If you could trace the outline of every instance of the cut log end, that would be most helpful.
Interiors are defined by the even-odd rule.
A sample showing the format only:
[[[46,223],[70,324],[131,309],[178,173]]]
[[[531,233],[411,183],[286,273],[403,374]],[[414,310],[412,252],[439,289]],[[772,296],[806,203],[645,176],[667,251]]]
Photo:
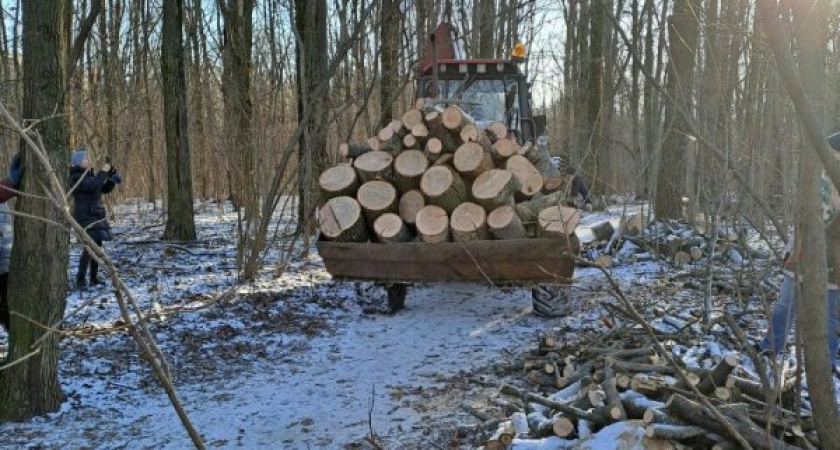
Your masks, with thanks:
[[[416,222],[417,231],[423,241],[427,243],[437,243],[449,241],[449,218],[447,213],[443,208],[433,205],[426,205],[417,213]]]
[[[321,232],[325,239],[340,242],[364,242],[368,240],[367,229],[364,222],[361,208],[358,202],[354,198],[343,196],[330,199],[321,209],[318,216]]]

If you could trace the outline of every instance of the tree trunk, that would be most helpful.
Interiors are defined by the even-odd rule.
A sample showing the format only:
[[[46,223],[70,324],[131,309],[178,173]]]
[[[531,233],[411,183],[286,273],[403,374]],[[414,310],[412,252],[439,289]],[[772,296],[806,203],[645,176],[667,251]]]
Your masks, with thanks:
[[[375,221],[378,217],[386,213],[393,213],[398,211],[398,198],[396,189],[389,183],[385,181],[371,181],[362,185],[357,192],[357,200],[361,206],[368,224],[372,228]]]
[[[443,208],[447,213],[451,213],[456,207],[468,199],[468,193],[467,188],[462,179],[454,170],[446,166],[434,166],[426,171],[422,177],[420,185],[420,189],[426,197],[429,203]]]
[[[411,236],[405,224],[399,215],[392,213],[386,213],[376,219],[373,228],[375,233],[379,241],[385,243],[395,243],[406,242],[410,240]]]
[[[183,30],[183,0],[172,0],[164,3],[163,9],[161,73],[162,77],[164,112],[164,127],[166,148],[167,186],[167,217],[166,226],[163,236],[163,240],[191,241],[196,239],[193,209],[192,183],[188,126],[186,78],[184,62]]]
[[[521,184],[521,188],[516,194],[517,200],[521,201],[529,199],[543,190],[544,184],[544,180],[542,175],[533,164],[524,157],[519,155],[514,155],[507,159],[505,166],[507,170],[513,173]]]
[[[359,176],[360,181],[364,183],[378,179],[388,181],[392,180],[393,174],[393,158],[390,154],[380,151],[372,151],[363,154],[354,160],[353,165]]]
[[[405,193],[401,196],[399,206],[399,215],[407,225],[415,225],[415,222],[417,214],[425,205],[425,198],[420,190],[412,190]]]
[[[495,238],[500,239],[523,239],[528,237],[527,232],[522,223],[513,206],[506,205],[494,209],[488,216],[487,221],[490,231]]]
[[[489,236],[487,228],[487,214],[481,206],[470,202],[464,202],[457,207],[452,213],[450,221],[450,226],[454,240],[460,242],[488,239]]]
[[[63,398],[58,376],[59,350],[59,334],[50,332],[36,345],[46,330],[42,326],[56,327],[64,316],[66,305],[67,269],[69,237],[66,230],[46,222],[17,216],[15,220],[15,240],[12,252],[9,286],[9,308],[12,313],[7,362],[18,361],[38,347],[39,353],[0,373],[0,421],[19,421],[58,410]],[[23,28],[23,117],[31,119],[51,118],[35,125],[33,129],[42,138],[56,176],[65,183],[69,176],[67,159],[68,133],[66,122],[66,63],[72,14],[70,2],[61,1],[49,2],[23,1]],[[49,185],[47,172],[35,161],[32,151],[22,151],[26,169],[22,186],[23,191],[40,197],[46,195],[42,187]],[[22,195],[17,201],[16,211],[62,224],[64,218],[51,202]],[[29,319],[24,321],[18,314]]]
[[[463,176],[466,181],[471,183],[481,174],[495,167],[491,156],[481,146],[476,143],[465,143],[458,148],[455,152],[453,160],[453,167]]]
[[[520,189],[520,185],[514,174],[506,170],[494,169],[482,174],[472,183],[472,193],[475,201],[489,211],[501,206],[514,204],[514,194]]]
[[[446,242],[450,240],[449,223],[449,219],[447,213],[443,208],[433,205],[426,205],[416,214],[416,225],[418,234],[423,241],[427,243],[435,243]]]
[[[429,162],[424,153],[418,150],[408,150],[399,154],[394,162],[394,178],[396,187],[401,194],[419,188],[421,178],[429,166]]]
[[[323,237],[328,240],[340,242],[366,242],[368,239],[367,229],[361,207],[355,199],[348,197],[337,197],[330,200],[322,207],[318,216]]]
[[[326,201],[334,197],[343,196],[355,197],[359,186],[359,179],[355,170],[348,164],[339,164],[323,172],[319,178],[319,187],[321,188],[322,200]]]
[[[400,88],[399,56],[402,46],[400,32],[401,25],[400,0],[382,0],[380,7],[380,72],[381,76],[380,91],[380,127],[385,128],[394,117],[393,104],[399,96]]]
[[[669,96],[674,102],[667,103],[665,116],[669,121],[666,127],[666,137],[663,144],[654,208],[658,219],[681,219],[682,190],[680,184],[684,179],[673,174],[685,174],[685,162],[682,156],[686,152],[688,129],[685,118],[676,111],[682,110],[690,114],[692,107],[694,62],[698,36],[698,19],[700,8],[700,0],[675,0],[674,12],[668,26],[669,46],[671,59],[669,63],[665,89]]]

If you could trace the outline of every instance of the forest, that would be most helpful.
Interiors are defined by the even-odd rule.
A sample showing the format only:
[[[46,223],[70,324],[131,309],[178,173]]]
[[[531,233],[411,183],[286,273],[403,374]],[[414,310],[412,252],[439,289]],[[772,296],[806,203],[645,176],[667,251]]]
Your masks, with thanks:
[[[1,1],[0,69],[0,254],[0,446],[12,448],[425,448],[470,449],[641,448],[840,448],[840,368],[837,364],[840,273],[831,269],[840,258],[840,90],[840,2],[833,0],[74,0]],[[485,121],[482,105],[466,98],[498,72],[502,113]]]

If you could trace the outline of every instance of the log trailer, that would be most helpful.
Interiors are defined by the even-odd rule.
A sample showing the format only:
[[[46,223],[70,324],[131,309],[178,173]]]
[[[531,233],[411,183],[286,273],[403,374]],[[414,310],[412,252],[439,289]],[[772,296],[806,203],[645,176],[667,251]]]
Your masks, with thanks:
[[[579,242],[573,233],[494,240],[478,240],[434,243],[426,242],[342,242],[336,239],[325,239],[322,225],[322,238],[316,243],[328,271],[336,280],[361,281],[355,284],[359,295],[386,304],[389,312],[403,308],[409,283],[420,282],[474,281],[503,285],[525,286],[531,288],[535,312],[549,316],[565,315],[571,296],[571,284]],[[500,133],[517,148],[521,146],[541,147],[541,161],[547,161],[547,166],[534,165],[545,177],[546,183],[561,176],[548,155],[544,116],[532,115],[530,86],[519,65],[525,58],[525,48],[517,44],[511,59],[461,59],[455,44],[453,28],[450,24],[440,24],[426,42],[425,57],[416,68],[416,105],[427,110],[455,105],[468,114],[481,131],[501,141]]]

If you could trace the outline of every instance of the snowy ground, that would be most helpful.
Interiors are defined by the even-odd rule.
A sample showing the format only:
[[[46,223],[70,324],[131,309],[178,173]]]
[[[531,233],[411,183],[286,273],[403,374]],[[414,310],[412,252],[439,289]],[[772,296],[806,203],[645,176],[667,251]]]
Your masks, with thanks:
[[[201,239],[195,244],[170,245],[155,240],[163,231],[160,214],[139,203],[120,207],[114,224],[118,240],[106,245],[145,310],[154,318],[152,328],[163,351],[168,355],[180,398],[210,448],[340,449],[368,448],[364,438],[373,432],[386,449],[459,448],[456,442],[441,443],[441,433],[471,420],[459,407],[461,403],[490,397],[506,374],[499,369],[533,344],[541,331],[562,328],[573,334],[600,330],[598,304],[609,297],[598,269],[577,269],[575,283],[582,301],[576,315],[562,320],[547,320],[530,315],[530,291],[460,283],[417,285],[410,288],[406,309],[393,316],[363,314],[350,284],[332,282],[318,255],[295,259],[281,277],[273,277],[274,267],[268,266],[259,282],[243,287],[233,301],[209,305],[215,294],[234,284],[234,213],[206,204],[197,219]],[[115,300],[105,289],[97,293],[73,293],[68,299],[68,328],[90,336],[62,339],[61,376],[67,399],[59,413],[23,423],[0,425],[0,448],[189,448],[190,442],[171,406],[127,334],[110,330],[120,322]],[[646,294],[668,274],[658,262],[615,268],[613,274],[628,291],[641,297],[643,308],[663,299]],[[598,439],[622,448],[609,434],[628,430],[612,428]],[[4,353],[6,338],[0,331],[0,354]],[[76,248],[70,261],[73,268],[79,256]],[[666,295],[685,296],[677,291]]]

